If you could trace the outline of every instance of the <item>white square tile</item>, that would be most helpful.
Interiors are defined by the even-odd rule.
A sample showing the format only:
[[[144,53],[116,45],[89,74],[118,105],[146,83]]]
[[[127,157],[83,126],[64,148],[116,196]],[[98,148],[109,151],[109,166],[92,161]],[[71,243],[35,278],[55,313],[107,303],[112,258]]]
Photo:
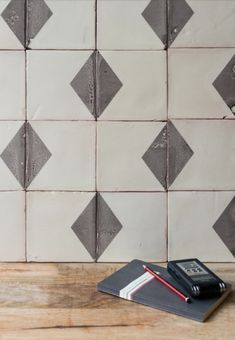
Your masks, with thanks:
[[[37,0],[33,0],[28,6],[28,31],[29,47],[32,49],[93,49],[95,46],[95,0],[77,0],[73,1],[63,0],[45,0],[45,4],[37,4]],[[42,28],[38,31],[37,25]]]
[[[12,0],[1,0],[0,3],[0,49],[24,49],[25,37],[25,0],[19,0],[12,2]]]
[[[22,190],[24,183],[24,172],[25,150],[24,125],[22,122],[16,121],[9,122],[0,122],[0,190]]]
[[[170,192],[168,209],[169,219],[169,235],[168,239],[169,251],[169,260],[194,257],[198,258],[202,261],[235,262],[233,255],[219,236],[213,227],[218,219],[235,196],[235,192]],[[232,217],[226,217],[230,225],[230,230],[224,230],[225,233],[229,231],[227,238],[234,236],[234,205],[230,212]],[[220,226],[222,228],[228,227],[225,224]]]
[[[28,190],[64,190],[95,191],[95,122],[34,122],[29,123],[34,132],[29,136],[28,149],[28,159],[27,176]],[[41,160],[46,160],[39,172],[35,174],[35,168],[41,164]],[[41,141],[38,141],[35,132]],[[40,144],[43,143],[45,147]]]
[[[125,49],[129,50],[134,49],[164,49],[164,41],[166,38],[166,14],[165,1],[156,9],[155,6],[154,1],[152,1],[152,11],[156,12],[156,17],[151,16],[150,21],[145,19],[146,18],[142,14],[150,4],[150,0],[114,0],[110,1],[104,0],[98,0],[98,9],[97,13],[98,46],[99,49]]]
[[[99,256],[98,261],[129,261],[134,258],[138,258],[147,261],[166,261],[166,193],[100,193],[101,198],[98,198],[98,248]]]
[[[25,53],[22,51],[0,51],[0,120],[25,120]]]
[[[171,45],[171,47],[179,48],[180,47],[235,47],[235,37],[234,33],[235,29],[235,22],[234,18],[235,14],[235,2],[230,0],[187,0],[186,3],[182,2],[168,0],[168,9],[170,13],[170,20],[177,25],[175,26],[170,24],[169,35],[170,41],[172,38],[172,32],[175,39]],[[182,23],[184,19],[186,22],[182,29],[175,38],[174,30],[180,29],[176,22]],[[189,19],[184,17],[185,11],[185,6],[189,6],[189,10],[193,11],[192,15]],[[177,12],[181,14],[181,21],[177,16]]]
[[[169,133],[169,139],[170,147],[168,165],[169,163],[169,175],[172,179],[171,181],[170,190],[231,190],[235,189],[235,159],[234,155],[235,135],[235,120],[174,120],[173,123],[177,131],[185,141],[192,151],[191,157],[187,160],[187,155],[188,151],[186,147],[182,149],[180,140],[175,139],[174,134]],[[177,173],[180,164],[184,161],[184,157],[186,157],[186,164],[174,179],[174,174]]]
[[[29,120],[94,120],[94,117],[87,106],[73,88],[70,84],[92,55],[92,51],[27,51],[27,69],[28,73],[27,86],[27,115]],[[85,68],[85,78],[87,74],[88,81],[83,83],[85,92],[91,78],[91,91],[94,92],[92,79],[93,77],[93,66]],[[81,82],[81,92],[83,85]]]
[[[27,260],[32,261],[73,261],[90,262],[94,260],[73,230],[72,227],[79,217],[87,207],[94,197],[94,193],[68,192],[31,192],[27,194]],[[96,231],[92,229],[93,224],[86,225],[88,234]],[[95,219],[91,212],[87,217],[91,221]]]
[[[155,170],[165,179],[166,161],[166,144],[164,139],[162,147],[160,146],[157,137],[162,134],[165,123],[159,122],[98,122],[98,155],[97,178],[99,191],[165,191],[157,176],[154,175],[154,170],[151,170],[151,166],[160,168]],[[143,158],[150,146],[152,150],[148,159],[151,164],[148,166]]]
[[[181,49],[179,50],[169,50],[168,55],[169,67],[168,65],[169,79],[169,117],[172,118],[234,118],[234,115],[230,107],[235,106],[234,81],[233,61],[235,49]],[[228,64],[230,61],[232,64],[229,71],[227,71],[226,80],[223,81],[222,87],[227,89],[227,94],[228,106],[213,84],[217,78]]]
[[[1,221],[0,228],[0,261],[25,261],[25,192],[0,192],[0,217]]]
[[[102,57],[111,68],[114,73],[121,83],[121,87],[103,111],[98,113],[100,120],[162,120],[166,119],[166,104],[167,100],[166,95],[166,51],[100,51]],[[113,77],[107,78],[106,72],[106,67],[101,64],[98,70],[98,101],[100,101],[100,107],[104,106],[103,102],[108,100],[110,89],[113,85]]]

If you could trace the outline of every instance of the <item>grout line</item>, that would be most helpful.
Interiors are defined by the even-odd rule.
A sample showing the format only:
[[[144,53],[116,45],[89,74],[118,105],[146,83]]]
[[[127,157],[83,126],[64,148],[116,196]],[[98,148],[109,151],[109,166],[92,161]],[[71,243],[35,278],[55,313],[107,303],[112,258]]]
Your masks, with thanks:
[[[88,48],[36,48],[30,49],[32,48],[26,48],[28,52],[29,51],[31,52],[38,51],[66,52],[75,51],[73,52],[88,51],[94,51],[94,47],[90,47]],[[103,48],[99,49],[100,51],[121,52],[161,52],[165,50],[166,50],[166,46],[165,48],[157,49],[152,48],[146,49],[128,49],[118,48],[114,49],[110,48]],[[168,49],[172,51],[183,50],[217,50],[215,49],[222,50],[235,50],[235,46],[233,47],[223,47],[220,46],[216,47],[169,47]],[[10,49],[4,48],[6,49],[0,49],[2,51],[13,51],[11,52],[18,51],[22,51],[25,49],[23,48],[18,48]]]
[[[101,120],[102,119],[95,121],[97,120],[91,119],[93,120],[78,120],[80,119],[69,120],[63,119],[65,120],[46,119],[36,120],[29,119],[26,121],[33,122],[50,122],[54,123],[54,122],[58,123],[75,122],[81,123],[85,122],[90,123],[94,122],[105,123],[107,122],[112,123],[165,123],[169,120],[172,121],[196,121],[194,122],[201,121],[205,121],[209,122],[216,121],[220,122],[225,121],[231,121],[229,122],[235,121],[235,115],[234,118],[173,118],[169,117],[168,120],[117,120],[107,120],[109,119]],[[0,118],[0,123],[3,122],[23,122],[26,120],[16,120],[12,119],[2,120]]]
[[[3,190],[5,189],[0,189],[0,193],[13,193],[14,192],[15,193],[22,192],[22,193],[26,191],[23,189],[11,189]]]
[[[234,116],[232,117],[227,117],[226,115],[220,118],[180,118],[170,117],[168,118],[172,121],[221,121],[219,122],[224,121],[235,121],[235,115],[231,114]]]
[[[25,79],[25,85],[24,83],[25,89],[25,98],[24,96],[25,101],[24,120],[21,122],[26,122],[27,120],[27,58],[26,49],[25,51],[25,64],[24,62],[25,70],[24,69],[25,73],[24,71]],[[19,119],[18,121],[20,121]]]
[[[71,49],[67,48],[34,48],[32,49],[28,47],[26,48],[27,52],[33,53],[38,51],[49,52],[79,52],[77,53],[82,52],[94,51],[94,47],[86,48],[75,48]],[[15,51],[11,49],[7,50],[5,51]]]
[[[229,122],[235,121],[235,115],[231,116],[233,117],[229,117],[225,116],[220,118],[180,118],[168,117],[168,120],[166,119],[152,120],[137,120],[131,119],[133,120],[123,119],[116,120],[112,119],[100,119],[96,121],[100,123],[104,123],[108,122],[112,123],[166,123],[169,120],[174,121],[207,121],[209,122],[216,121],[220,122],[225,121],[231,121]],[[0,123],[11,122],[25,122],[26,120],[29,122],[54,122],[58,123],[73,122],[95,122],[96,120],[94,119],[36,119],[38,120],[32,119],[0,119]]]
[[[25,131],[24,150],[24,181],[25,201],[25,261],[27,262],[27,218],[27,192],[26,188],[27,164],[27,112],[28,114],[27,109],[27,54],[25,49],[25,123],[24,121],[25,126],[24,131]],[[26,25],[25,27],[25,31],[26,31]],[[26,33],[25,32],[25,37],[26,37]],[[26,5],[27,0],[25,2]],[[26,19],[26,15],[25,13],[25,17]]]
[[[97,115],[97,51],[95,51],[95,55],[94,68],[93,73],[94,71],[94,103],[95,125],[95,189],[97,192],[97,172],[98,154],[98,134]]]
[[[168,20],[169,16],[168,9],[168,0],[166,0],[166,33],[167,37],[166,42],[166,113],[167,117],[166,130],[166,261],[170,260],[169,259],[169,215],[169,199],[168,201],[169,193],[168,189],[169,187],[169,137],[168,128],[169,114],[168,110],[169,110],[169,67],[168,61],[169,63],[168,57],[169,37],[169,24]]]
[[[95,215],[96,213],[95,220],[95,257],[94,262],[96,263],[98,259],[97,257],[98,251],[98,198],[97,183],[98,165],[98,125],[96,120],[95,131],[95,189],[96,201],[95,210],[96,208]],[[95,113],[96,111],[96,105],[95,107]],[[96,118],[97,120],[97,115]]]
[[[39,51],[60,52],[73,52],[94,51],[94,47],[86,48],[75,48],[71,49],[67,48],[34,48],[32,49],[27,47],[25,48],[14,48],[10,49],[4,48],[0,49],[0,51],[6,51],[11,52],[22,51],[26,50],[30,52]],[[222,50],[235,50],[235,46],[233,47],[170,47],[167,49],[171,51],[184,50],[196,50],[194,51],[201,50],[217,50],[215,49]],[[107,49],[101,48],[103,49],[99,49],[99,51],[112,52],[160,52],[160,53],[166,50],[166,48],[158,49],[111,49],[105,48]]]
[[[25,217],[25,262],[27,262],[27,204],[26,183],[26,177],[27,157],[27,4],[28,6],[27,1],[29,0],[25,0],[24,5],[25,12],[24,15],[24,43],[25,63],[25,119],[24,126],[25,124],[24,131],[25,135],[24,144],[24,189],[25,201],[24,199],[25,204],[25,208],[24,210],[25,214],[24,219]]]
[[[77,190],[73,189],[69,190],[50,189],[43,189],[45,190],[39,189],[30,189],[26,191],[28,192],[26,193],[36,193],[34,192],[39,193],[39,192],[42,193],[94,193],[96,192],[95,188],[94,190]],[[16,190],[11,190],[14,191]]]
[[[76,52],[93,51],[96,49],[100,51],[109,52],[149,52],[162,52],[165,50],[164,48],[160,49],[115,49],[102,49],[104,48],[98,49],[96,40],[95,42],[95,49],[94,47],[84,48],[41,48],[32,48],[34,49],[27,48],[27,50],[31,52],[38,51],[60,52]],[[24,49],[0,49],[3,51],[11,51],[22,50]],[[187,48],[190,49],[194,49],[192,48]],[[97,30],[96,33],[94,34],[97,34]]]
[[[152,119],[148,120],[144,119],[146,120],[128,119],[130,120],[126,119],[121,119],[117,120],[113,119],[112,120],[108,119],[100,119],[97,121],[103,123],[107,122],[122,123],[122,122],[126,123],[124,122],[131,123],[155,123],[153,122],[157,123],[166,122],[168,121],[165,119],[158,119],[160,120]]]
[[[24,122],[25,126],[25,153],[24,170],[24,187],[25,189],[26,179],[26,164],[27,158],[26,160],[27,154],[27,122],[27,108],[28,110],[27,103],[27,55],[25,52],[25,118]]]
[[[118,191],[112,191],[102,190],[97,191],[100,193],[126,193],[130,194],[135,193],[150,193],[148,194],[155,193],[166,193],[166,191],[165,190],[159,191],[160,190],[156,191],[158,190],[152,191],[140,191],[142,190],[130,191],[131,190],[127,191],[122,190]]]
[[[28,238],[27,235],[28,237],[27,233],[28,229],[27,228],[27,193],[25,190],[25,262],[27,262],[27,256],[28,258],[27,249],[27,240]]]
[[[98,228],[99,230],[98,221],[99,208],[98,210],[99,201],[98,197],[99,193],[97,191],[96,193],[96,209],[95,226],[95,258],[94,262],[96,263],[98,260],[98,246],[99,248],[98,241]]]
[[[24,119],[0,119],[0,123],[11,122],[20,122],[24,123],[26,119],[26,117]],[[26,116],[26,113],[25,111],[24,115]]]
[[[178,189],[170,189],[169,192],[216,192],[214,193],[219,192],[235,192],[235,189],[180,189],[182,190]]]
[[[177,190],[172,189],[167,191],[163,190],[161,191],[157,190],[153,191],[143,191],[139,190],[133,191],[122,191],[124,190],[116,191],[99,190],[99,191],[94,190],[90,191],[86,190],[57,190],[47,189],[43,190],[39,189],[30,190],[12,189],[8,189],[6,190],[0,189],[0,193],[16,192],[37,193],[97,193],[95,192],[102,193],[108,193],[117,194],[121,193],[125,194],[152,194],[157,193],[161,194],[168,193],[173,193],[177,192],[181,193],[188,192],[197,193],[195,192],[215,193],[219,192],[223,193],[230,192],[235,192],[235,188],[233,189],[181,189],[183,190],[175,189]]]
[[[213,193],[222,192],[220,193],[227,192],[235,192],[235,188],[233,189],[180,189],[171,189],[167,191],[166,190],[158,191],[160,190],[145,191],[141,190],[131,191],[123,191],[125,190],[114,191],[108,190],[110,191],[104,190],[89,190],[91,191],[85,190],[61,190],[53,189],[55,190],[49,189],[42,190],[40,189],[32,189],[28,190],[18,189],[11,189],[3,190],[5,189],[0,189],[0,193],[20,192],[33,193],[97,193],[95,192],[102,193],[108,193],[117,194],[121,193],[132,194],[152,194],[157,193],[161,194],[168,193],[183,192],[181,193],[188,192],[198,192]]]
[[[89,122],[87,123],[91,122],[93,122],[96,120],[92,119],[85,119],[87,120],[83,119],[27,119],[28,122],[51,122],[56,123],[54,122],[58,123],[75,122]],[[14,121],[16,120],[11,120]],[[1,123],[1,119],[0,121]]]
[[[215,49],[213,50],[218,49],[227,49],[225,50],[230,49],[235,49],[235,44],[233,47],[229,46],[225,47],[227,46],[216,46],[218,47],[214,46],[210,47],[211,46],[191,46],[193,47],[187,46],[175,47],[171,47],[168,49],[173,50],[199,50],[197,49],[202,50],[206,50],[206,49],[208,50]]]
[[[97,257],[98,251],[98,200],[97,183],[97,179],[98,167],[97,169],[98,161],[98,129],[97,122],[98,118],[97,111],[98,113],[97,106],[98,108],[97,102],[98,104],[97,95],[97,78],[98,80],[97,73],[98,52],[97,47],[97,18],[98,0],[95,0],[95,49],[94,76],[94,104],[95,120],[96,124],[95,129],[95,188],[96,192],[95,195],[96,197],[95,214],[95,257],[94,262],[96,263],[98,259]]]
[[[24,46],[25,44],[25,147],[24,174],[24,181],[25,201],[25,261],[28,262],[27,245],[28,241],[27,214],[27,190],[26,186],[27,172],[27,168],[28,158],[27,160],[28,154],[28,144],[27,146],[28,140],[28,135],[27,137],[28,129],[27,123],[28,113],[28,87],[27,85],[28,71],[27,67],[28,63],[28,53],[27,55],[28,37],[28,0],[25,0],[25,15],[24,17],[25,23],[24,27],[25,31],[24,30],[25,41]]]
[[[166,195],[166,261],[169,261],[169,194],[167,190]]]
[[[97,191],[97,182],[98,166],[98,126],[96,123],[95,128],[95,191]]]
[[[98,12],[98,0],[95,0],[95,50],[97,50],[97,40],[98,28],[97,24],[98,24],[97,20]]]
[[[25,47],[21,47],[23,48],[13,49],[4,49],[0,48],[0,52],[12,52],[14,54],[16,52],[24,52],[25,51]]]
[[[168,254],[169,236],[169,199],[168,201],[169,195],[169,137],[168,139],[169,133],[168,128],[168,124],[166,124],[166,145],[166,229],[166,243],[167,255],[166,257],[168,262]]]
[[[24,49],[26,52],[27,40],[27,1],[29,0],[25,0],[24,3]]]

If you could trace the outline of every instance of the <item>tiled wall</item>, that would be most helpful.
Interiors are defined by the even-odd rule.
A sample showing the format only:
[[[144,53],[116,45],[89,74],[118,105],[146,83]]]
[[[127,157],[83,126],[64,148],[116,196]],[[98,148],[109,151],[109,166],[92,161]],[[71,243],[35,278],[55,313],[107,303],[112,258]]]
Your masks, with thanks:
[[[234,261],[235,249],[235,106],[235,0],[22,0],[0,0],[0,261],[128,261],[134,258],[155,261],[187,257],[197,257],[205,261]]]

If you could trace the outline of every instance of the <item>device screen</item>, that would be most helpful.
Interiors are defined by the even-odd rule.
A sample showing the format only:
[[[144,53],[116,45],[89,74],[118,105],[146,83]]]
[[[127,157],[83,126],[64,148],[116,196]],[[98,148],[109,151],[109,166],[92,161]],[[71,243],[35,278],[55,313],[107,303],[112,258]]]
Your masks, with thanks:
[[[192,280],[197,281],[204,281],[211,280],[212,278],[210,274],[195,261],[192,261],[188,262],[182,262],[176,263],[187,275],[191,277]]]

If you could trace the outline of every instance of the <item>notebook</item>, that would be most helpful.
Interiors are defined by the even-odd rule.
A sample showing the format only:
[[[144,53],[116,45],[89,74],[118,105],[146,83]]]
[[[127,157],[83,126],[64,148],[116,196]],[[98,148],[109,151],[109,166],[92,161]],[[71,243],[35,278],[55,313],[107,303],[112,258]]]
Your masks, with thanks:
[[[97,286],[98,291],[110,294],[155,308],[180,315],[187,318],[202,322],[206,320],[211,313],[222,303],[231,291],[231,285],[227,283],[227,289],[221,296],[201,299],[195,299],[190,296],[191,303],[187,303],[179,297],[168,288],[156,279],[150,274],[143,269],[143,264],[149,265],[154,270],[160,272],[161,276],[167,280],[171,284],[181,291],[186,295],[188,294],[170,275],[165,268],[138,260],[134,260],[107,278],[100,282]]]

